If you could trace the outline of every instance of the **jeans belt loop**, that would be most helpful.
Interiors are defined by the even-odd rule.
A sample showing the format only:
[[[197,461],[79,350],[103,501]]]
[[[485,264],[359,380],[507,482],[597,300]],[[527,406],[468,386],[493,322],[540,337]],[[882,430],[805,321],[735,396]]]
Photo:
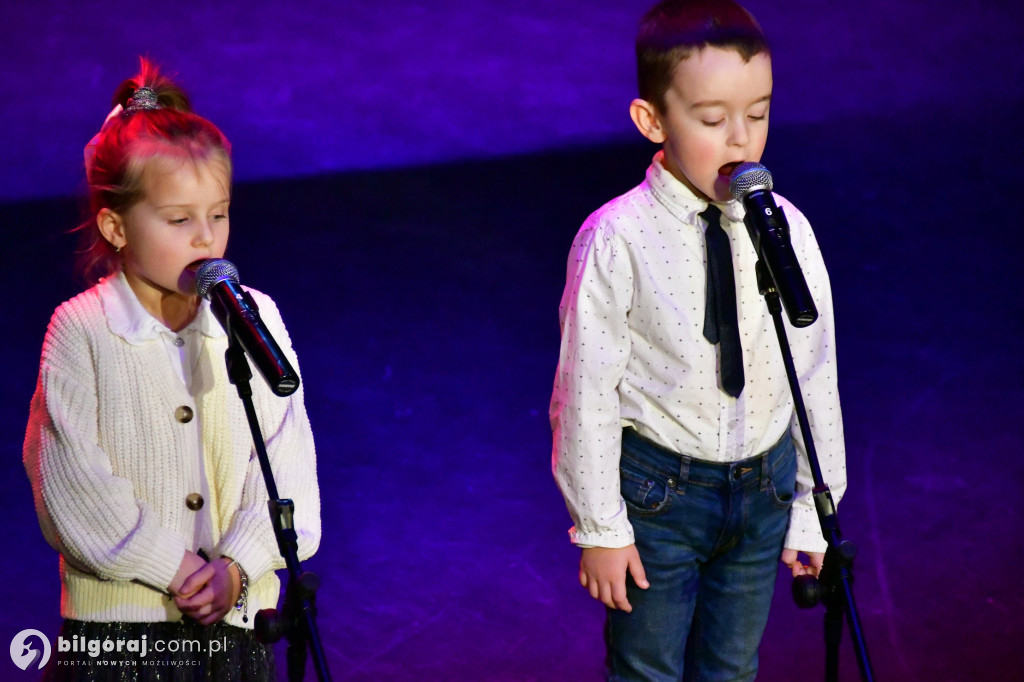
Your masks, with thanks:
[[[783,445],[787,443],[791,433],[787,431],[780,438],[762,457],[761,486],[761,491],[768,490],[768,485],[772,479],[772,473],[777,459],[784,453]]]
[[[760,483],[760,491],[766,491],[771,483],[772,457],[775,448],[767,452],[760,458],[761,462]]]
[[[680,493],[684,492],[688,481],[691,458],[685,455],[679,455],[679,459],[680,463],[679,467],[679,471],[676,482],[676,491]]]

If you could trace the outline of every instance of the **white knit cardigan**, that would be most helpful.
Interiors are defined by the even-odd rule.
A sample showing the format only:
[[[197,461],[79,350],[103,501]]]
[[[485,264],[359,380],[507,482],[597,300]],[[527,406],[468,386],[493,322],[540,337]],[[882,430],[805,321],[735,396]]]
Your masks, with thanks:
[[[232,556],[250,576],[247,625],[233,608],[224,621],[251,629],[256,610],[275,606],[281,588],[274,570],[283,568],[267,508],[267,493],[241,400],[227,378],[224,356],[228,340],[205,303],[200,310],[205,335],[189,391],[170,361],[162,339],[132,340],[113,320],[123,313],[125,282],[122,275],[104,281],[58,307],[47,329],[24,445],[24,463],[32,485],[37,513],[46,541],[61,553],[62,617],[88,621],[170,622],[182,618],[167,591],[187,549],[195,551],[197,513],[186,506],[186,497],[203,488],[215,546],[204,548],[213,556]],[[287,399],[275,396],[257,373],[250,384],[280,496],[294,499],[300,561],[314,554],[320,542],[320,505],[313,440],[301,389]],[[276,305],[269,297],[250,289],[267,327],[297,370],[298,364]],[[186,406],[196,417],[185,424],[178,420]]]

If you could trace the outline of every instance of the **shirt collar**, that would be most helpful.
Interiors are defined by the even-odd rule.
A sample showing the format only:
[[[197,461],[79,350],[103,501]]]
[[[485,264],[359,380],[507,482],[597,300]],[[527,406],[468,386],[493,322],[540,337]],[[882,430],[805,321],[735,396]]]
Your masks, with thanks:
[[[179,332],[173,332],[149,313],[138,300],[130,286],[123,272],[119,272],[115,275],[103,279],[98,286],[98,291],[110,331],[133,345],[139,345],[146,341],[156,339],[163,333],[181,335],[197,332],[212,338],[224,336],[225,333],[213,315],[207,300],[201,300],[198,314],[192,322]]]
[[[672,174],[664,165],[664,150],[659,150],[654,156],[646,175],[647,184],[658,201],[675,216],[687,224],[699,224],[697,216],[707,208],[709,202],[697,196],[691,189]],[[736,199],[725,202],[715,202],[730,222],[742,222],[744,213],[742,205]]]

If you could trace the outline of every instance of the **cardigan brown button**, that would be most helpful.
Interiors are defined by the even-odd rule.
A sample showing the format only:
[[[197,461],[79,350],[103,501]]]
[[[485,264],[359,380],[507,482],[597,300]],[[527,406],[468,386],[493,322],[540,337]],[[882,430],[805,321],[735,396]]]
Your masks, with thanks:
[[[202,509],[204,502],[204,498],[198,493],[191,493],[186,498],[185,503],[188,509],[195,511]]]
[[[184,424],[189,423],[192,419],[194,414],[193,409],[186,405],[176,408],[175,415],[176,420]]]

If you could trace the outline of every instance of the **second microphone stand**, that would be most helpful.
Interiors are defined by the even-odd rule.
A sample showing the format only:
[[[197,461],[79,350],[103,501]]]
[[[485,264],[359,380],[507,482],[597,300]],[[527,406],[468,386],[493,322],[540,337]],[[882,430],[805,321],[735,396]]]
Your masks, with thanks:
[[[828,547],[819,579],[809,575],[799,576],[793,584],[794,597],[800,607],[809,608],[820,602],[825,604],[826,682],[838,682],[838,652],[842,633],[843,617],[845,612],[856,653],[862,679],[868,682],[873,682],[874,678],[852,590],[852,563],[857,550],[853,544],[842,539],[836,508],[829,488],[823,479],[793,361],[792,355],[781,314],[782,306],[775,284],[759,253],[756,268],[758,285],[773,319],[814,483],[813,495],[820,526]]]

